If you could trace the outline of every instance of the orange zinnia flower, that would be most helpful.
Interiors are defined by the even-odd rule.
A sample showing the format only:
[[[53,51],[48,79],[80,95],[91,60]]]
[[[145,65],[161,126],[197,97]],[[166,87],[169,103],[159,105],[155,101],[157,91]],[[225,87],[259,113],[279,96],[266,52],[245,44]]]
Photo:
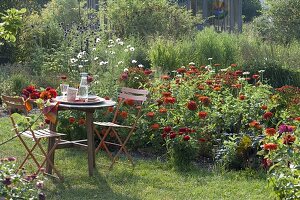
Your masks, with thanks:
[[[203,111],[202,111],[198,113],[199,118],[204,119],[207,117],[207,112]]]
[[[126,119],[128,117],[128,113],[126,111],[122,111],[121,110],[120,115],[123,119]]]
[[[161,79],[166,80],[170,79],[170,76],[166,75],[162,75],[161,78]]]
[[[155,123],[156,124],[151,125],[151,129],[156,130],[157,128],[158,130],[160,126],[158,125],[160,124]]]
[[[124,103],[129,106],[133,106],[135,102],[134,101],[133,99],[126,99],[125,98]]]
[[[85,121],[86,122],[84,118],[82,118],[78,120],[78,124],[81,125],[85,125]]]
[[[284,136],[283,139],[283,144],[290,145],[296,140],[296,137],[294,135],[288,134]]]
[[[149,112],[145,115],[148,117],[153,118],[155,115],[155,113],[153,112]]]
[[[167,109],[163,107],[159,109],[159,112],[162,113],[166,113],[167,111]]]
[[[263,146],[265,150],[276,150],[278,146],[277,144],[271,143],[265,143],[267,144],[263,144],[265,145]]]
[[[273,128],[267,128],[265,131],[266,135],[271,136],[275,135],[276,134],[276,130]]]

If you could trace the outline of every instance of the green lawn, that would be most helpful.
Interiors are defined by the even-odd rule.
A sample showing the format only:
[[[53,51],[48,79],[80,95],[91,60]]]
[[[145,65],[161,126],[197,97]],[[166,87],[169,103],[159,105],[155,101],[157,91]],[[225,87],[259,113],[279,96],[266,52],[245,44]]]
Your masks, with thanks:
[[[56,164],[58,168],[63,174],[65,181],[61,183],[51,178],[46,181],[47,199],[70,199],[74,200],[78,199],[111,199],[115,200],[160,199],[168,200],[179,199],[226,199],[230,200],[249,199],[274,199],[272,191],[268,186],[263,174],[251,171],[231,172],[224,172],[220,170],[209,170],[202,167],[196,167],[190,172],[181,173],[174,170],[166,163],[154,160],[135,158],[136,165],[134,169],[124,161],[116,164],[113,170],[108,170],[109,159],[103,153],[97,154],[96,160],[97,164],[97,169],[94,177],[89,177],[87,171],[87,156],[86,152],[76,149],[56,150]],[[0,157],[11,155],[18,157],[24,154],[18,140],[12,142],[0,147]],[[0,142],[13,135],[11,128],[9,119],[5,118],[0,118]]]

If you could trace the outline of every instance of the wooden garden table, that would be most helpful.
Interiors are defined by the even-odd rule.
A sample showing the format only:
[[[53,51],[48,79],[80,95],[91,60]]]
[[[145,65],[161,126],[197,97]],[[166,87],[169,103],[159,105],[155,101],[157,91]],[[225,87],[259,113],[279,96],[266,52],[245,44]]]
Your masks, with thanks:
[[[84,104],[66,104],[62,102],[59,103],[58,107],[58,111],[62,110],[76,110],[80,111],[85,112],[86,116],[86,120],[87,140],[87,145],[80,143],[84,141],[83,140],[79,141],[66,141],[64,140],[57,146],[58,150],[60,148],[67,148],[75,146],[83,147],[87,148],[88,156],[88,165],[89,175],[93,177],[93,171],[95,167],[95,147],[94,143],[93,122],[93,115],[96,109],[100,109],[108,107],[115,106],[116,102],[110,100],[106,100],[99,103],[86,105]],[[48,143],[48,151],[52,148],[55,142],[55,138],[49,138]],[[50,163],[46,163],[46,171],[48,174],[52,174],[52,167],[48,164]],[[50,130],[55,131],[56,131],[56,124],[50,123]],[[51,157],[50,155],[50,159],[54,164],[54,153],[52,153]]]

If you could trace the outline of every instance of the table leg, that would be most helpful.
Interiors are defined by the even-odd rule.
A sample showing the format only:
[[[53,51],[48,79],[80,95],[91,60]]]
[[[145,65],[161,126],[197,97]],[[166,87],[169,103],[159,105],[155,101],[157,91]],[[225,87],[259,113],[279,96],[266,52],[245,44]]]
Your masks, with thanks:
[[[93,112],[88,112],[87,110],[86,115],[86,124],[87,134],[88,152],[88,161],[89,175],[92,176],[93,174],[93,170],[95,166],[95,148],[94,141],[93,124]]]
[[[47,149],[48,153],[49,153],[49,152],[53,147],[55,143],[55,138],[51,137],[49,138],[48,139],[48,151]],[[48,163],[50,162],[46,161],[46,173],[51,174],[52,174],[52,166]],[[56,124],[50,123],[50,125],[49,130],[52,131],[56,132]],[[53,163],[54,166],[54,153],[56,151],[53,151],[53,153],[50,155],[49,156],[50,161]]]

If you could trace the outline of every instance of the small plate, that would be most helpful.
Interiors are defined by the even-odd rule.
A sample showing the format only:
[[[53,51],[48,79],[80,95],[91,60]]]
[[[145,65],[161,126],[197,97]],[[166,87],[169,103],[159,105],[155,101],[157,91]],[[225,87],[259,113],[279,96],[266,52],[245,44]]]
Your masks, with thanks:
[[[96,95],[88,95],[88,100],[94,100],[98,98],[98,96]]]
[[[66,96],[64,99],[62,96],[58,96],[53,100],[64,104],[80,105],[88,105],[100,103],[106,100],[103,98],[99,98],[101,97],[96,96],[96,98],[90,99],[89,98],[87,102],[77,99],[79,98],[76,98],[76,100],[71,102],[69,100],[68,102]]]

